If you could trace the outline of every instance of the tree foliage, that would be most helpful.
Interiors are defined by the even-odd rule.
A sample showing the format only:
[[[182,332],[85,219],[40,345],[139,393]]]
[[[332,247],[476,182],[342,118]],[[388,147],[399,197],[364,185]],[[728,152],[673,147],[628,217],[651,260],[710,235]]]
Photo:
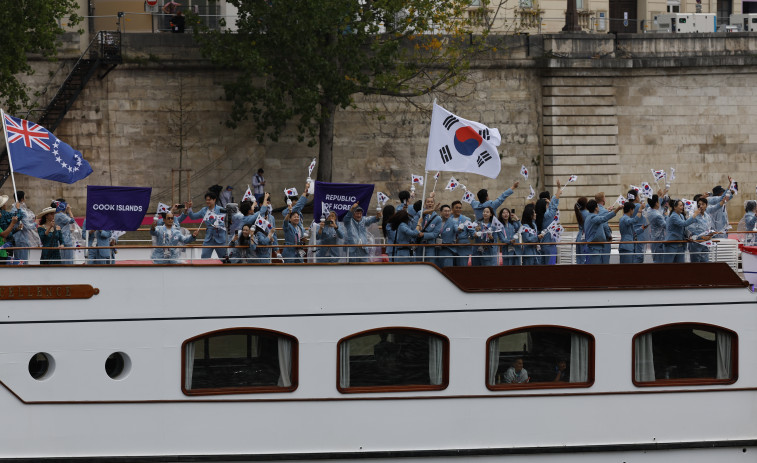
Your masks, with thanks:
[[[33,75],[33,70],[27,60],[27,55],[31,53],[51,58],[55,56],[60,35],[65,32],[59,24],[59,20],[66,24],[77,24],[80,19],[75,13],[78,7],[77,0],[15,0],[3,2],[0,18],[0,41],[2,48],[0,55],[0,102],[9,112],[14,113],[29,105],[28,87],[18,79],[20,75]]]
[[[468,0],[230,0],[239,10],[236,33],[208,31],[200,37],[204,52],[216,63],[238,71],[237,78],[225,88],[227,97],[233,102],[228,125],[234,127],[243,120],[252,119],[256,136],[261,143],[267,138],[277,141],[288,121],[295,120],[299,139],[312,146],[318,143],[320,156],[318,179],[331,181],[331,156],[335,110],[350,107],[355,94],[377,94],[410,98],[453,87],[465,78],[472,54],[479,50],[485,34],[472,34],[474,26],[467,16]]]

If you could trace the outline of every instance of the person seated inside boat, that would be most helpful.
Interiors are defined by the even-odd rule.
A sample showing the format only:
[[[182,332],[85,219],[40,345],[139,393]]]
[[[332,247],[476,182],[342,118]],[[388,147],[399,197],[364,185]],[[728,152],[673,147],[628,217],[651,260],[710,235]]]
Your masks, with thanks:
[[[566,360],[561,358],[557,362],[555,368],[555,376],[553,382],[570,382],[570,376]]]
[[[528,383],[530,380],[527,371],[524,367],[523,359],[519,357],[514,360],[512,366],[505,372],[504,379],[504,383],[514,383],[512,384]]]
[[[381,374],[388,375],[396,375],[398,368],[398,360],[401,348],[399,344],[387,340],[388,338],[388,333],[380,333],[380,341],[374,345],[374,356],[378,370]]]

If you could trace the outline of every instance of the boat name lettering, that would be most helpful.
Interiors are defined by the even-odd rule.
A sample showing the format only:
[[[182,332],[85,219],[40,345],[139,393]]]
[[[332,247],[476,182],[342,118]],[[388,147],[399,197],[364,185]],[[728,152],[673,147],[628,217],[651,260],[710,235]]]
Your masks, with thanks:
[[[0,286],[0,299],[8,300],[31,299],[76,299],[89,298],[93,295],[99,293],[99,289],[94,288],[90,285],[22,285],[18,286]]]
[[[110,211],[140,212],[143,210],[142,205],[115,204],[107,204],[97,203],[92,206],[93,210]]]

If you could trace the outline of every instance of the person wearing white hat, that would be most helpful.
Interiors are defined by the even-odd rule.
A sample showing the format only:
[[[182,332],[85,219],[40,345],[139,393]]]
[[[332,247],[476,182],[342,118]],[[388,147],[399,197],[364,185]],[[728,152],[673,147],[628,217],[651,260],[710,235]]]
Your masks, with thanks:
[[[58,248],[62,247],[62,239],[61,228],[55,224],[55,215],[56,209],[53,207],[47,207],[40,212],[40,223],[37,231],[43,248],[57,248],[55,249],[43,249],[41,254],[40,263],[42,265],[59,264],[61,260],[61,254]]]

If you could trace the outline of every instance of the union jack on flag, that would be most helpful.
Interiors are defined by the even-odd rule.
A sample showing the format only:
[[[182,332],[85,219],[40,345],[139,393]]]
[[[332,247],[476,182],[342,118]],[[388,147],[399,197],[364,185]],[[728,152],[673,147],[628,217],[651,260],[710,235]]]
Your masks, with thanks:
[[[8,115],[0,110],[7,143],[12,171],[36,177],[70,184],[82,179],[92,173],[92,169],[88,162],[83,159],[81,153],[61,141],[53,134],[43,127],[35,123]]]

